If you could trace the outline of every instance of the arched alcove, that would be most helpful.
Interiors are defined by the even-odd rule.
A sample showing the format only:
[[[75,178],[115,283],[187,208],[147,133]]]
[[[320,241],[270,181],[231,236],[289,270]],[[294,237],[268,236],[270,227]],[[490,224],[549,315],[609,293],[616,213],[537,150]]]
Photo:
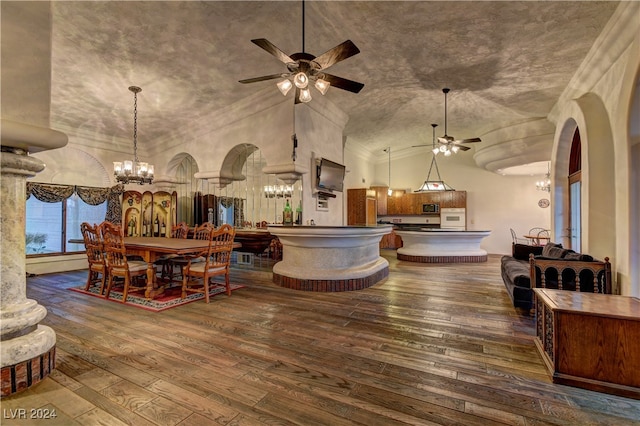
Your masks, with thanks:
[[[556,236],[562,236],[562,241],[568,245],[566,229],[569,225],[569,196],[568,186],[569,164],[571,146],[576,129],[580,130],[582,150],[582,249],[598,257],[614,256],[616,244],[616,226],[615,213],[616,205],[614,147],[610,121],[604,104],[598,96],[592,93],[588,93],[571,102],[565,112],[566,116],[558,130],[552,159],[554,164],[552,172],[554,207],[552,225]]]
[[[84,186],[99,187],[109,187],[113,185],[110,179],[111,175],[104,167],[100,161],[88,153],[79,149],[67,146],[59,149],[44,151],[32,154],[32,156],[37,158],[44,162],[46,166],[44,170],[29,180],[35,182],[52,183],[68,185],[76,185],[80,184]]]
[[[167,169],[169,175],[173,175],[176,181],[175,190],[177,194],[177,209],[176,214],[177,218],[177,222],[185,222],[190,225],[194,225],[193,218],[193,203],[192,201],[198,186],[198,181],[194,176],[199,170],[196,160],[189,154],[184,152],[176,155],[168,162]]]

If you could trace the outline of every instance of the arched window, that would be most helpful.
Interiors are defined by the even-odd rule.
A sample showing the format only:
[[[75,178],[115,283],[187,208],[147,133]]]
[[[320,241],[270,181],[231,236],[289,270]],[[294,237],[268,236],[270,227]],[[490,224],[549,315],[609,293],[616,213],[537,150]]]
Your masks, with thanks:
[[[570,248],[579,252],[581,251],[581,142],[579,130],[576,128],[572,141],[569,162],[569,173],[568,177],[569,195],[569,226]]]

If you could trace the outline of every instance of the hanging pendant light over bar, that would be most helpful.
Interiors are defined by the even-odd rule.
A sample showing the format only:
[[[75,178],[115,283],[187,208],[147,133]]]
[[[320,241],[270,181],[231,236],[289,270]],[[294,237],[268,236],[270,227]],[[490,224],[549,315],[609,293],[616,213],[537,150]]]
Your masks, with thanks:
[[[133,161],[129,160],[126,160],[122,162],[113,162],[114,168],[114,174],[117,182],[126,184],[129,183],[150,184],[153,182],[154,172],[154,166],[145,162],[139,162],[137,154],[137,95],[142,89],[136,86],[131,86],[127,89],[134,93],[134,120],[133,133],[134,155]]]
[[[435,128],[437,127],[437,124],[431,124],[432,128],[433,128],[432,151],[433,154],[431,163],[426,180],[419,189],[413,192],[440,191],[453,191],[454,189],[445,183],[441,178],[436,160],[436,156],[440,150],[436,146]],[[430,180],[432,170],[434,166],[437,174],[437,180]],[[450,151],[448,155],[451,155]]]

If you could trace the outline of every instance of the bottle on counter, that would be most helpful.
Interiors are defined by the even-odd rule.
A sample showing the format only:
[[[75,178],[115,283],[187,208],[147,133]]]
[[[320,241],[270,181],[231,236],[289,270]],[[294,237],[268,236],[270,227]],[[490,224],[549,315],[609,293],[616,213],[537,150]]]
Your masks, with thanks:
[[[288,198],[284,207],[283,216],[283,225],[293,225],[293,211],[289,202]]]
[[[302,225],[302,208],[301,201],[300,199],[298,207],[296,209],[296,215],[295,224],[300,225]]]
[[[131,218],[128,223],[127,226],[127,236],[131,236],[133,235],[134,223],[133,218]]]
[[[160,235],[161,237],[165,237],[166,235],[166,226],[164,220],[165,219],[162,219],[160,229]]]
[[[159,228],[160,224],[159,222],[158,215],[156,215],[153,226],[153,235],[154,237],[158,237],[159,235]]]

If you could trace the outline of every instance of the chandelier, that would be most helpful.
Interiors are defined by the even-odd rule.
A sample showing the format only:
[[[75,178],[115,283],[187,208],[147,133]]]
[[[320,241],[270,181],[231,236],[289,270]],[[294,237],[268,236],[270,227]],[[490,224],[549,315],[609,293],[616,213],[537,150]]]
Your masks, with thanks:
[[[293,191],[293,185],[268,185],[263,187],[263,191],[265,195],[265,198],[291,198]]]
[[[433,148],[432,153],[433,151],[432,161],[428,173],[427,178],[420,188],[413,192],[440,191],[453,191],[454,189],[445,183],[441,178],[436,160],[436,156],[440,150],[436,146],[435,129],[437,126],[437,124],[431,124],[433,131],[433,135],[432,144]],[[434,165],[437,176],[437,180],[430,180],[431,173]],[[449,154],[444,155],[451,155],[451,151]]]
[[[113,162],[114,168],[114,174],[117,182],[125,184],[129,183],[150,184],[153,182],[154,172],[154,166],[145,162],[139,162],[137,154],[137,94],[143,90],[139,87],[131,86],[127,89],[134,93],[134,116],[133,137],[134,161],[126,160],[122,162]]]
[[[539,190],[549,192],[551,191],[550,169],[550,163],[548,166],[548,171],[545,175],[545,179],[536,182],[536,186],[537,190]]]

